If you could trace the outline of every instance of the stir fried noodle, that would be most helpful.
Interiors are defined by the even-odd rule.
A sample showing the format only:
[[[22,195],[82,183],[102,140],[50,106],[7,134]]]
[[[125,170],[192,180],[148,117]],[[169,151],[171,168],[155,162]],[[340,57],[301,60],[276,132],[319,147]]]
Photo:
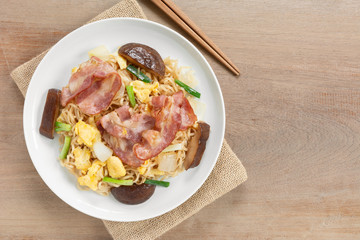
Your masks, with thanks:
[[[75,126],[77,122],[82,121],[92,126],[96,127],[96,122],[103,116],[124,105],[129,105],[129,98],[125,89],[125,86],[138,79],[125,69],[121,69],[115,58],[109,58],[107,61],[119,74],[122,80],[122,86],[113,99],[109,107],[105,110],[98,114],[90,116],[82,113],[77,105],[73,103],[69,103],[60,111],[60,115],[57,120],[71,125],[72,129],[68,132],[60,132],[60,143],[64,143],[64,136],[71,136],[71,145],[66,159],[61,160],[61,164],[65,167],[78,178],[86,175],[86,171],[77,169],[75,164],[74,149],[79,148],[88,148],[82,144],[79,144],[77,135],[75,132]],[[126,175],[118,179],[132,180],[137,184],[142,184],[147,179],[153,179],[160,180],[175,176],[184,171],[183,163],[186,155],[188,141],[194,133],[193,128],[196,128],[197,122],[193,126],[184,131],[178,131],[175,138],[171,144],[181,145],[181,149],[172,151],[166,153],[176,155],[176,166],[175,170],[170,172],[162,171],[158,169],[158,158],[165,153],[161,153],[157,156],[145,161],[143,165],[137,168],[124,164],[126,171]],[[166,72],[165,77],[161,79],[147,72],[142,72],[152,79],[157,88],[151,91],[150,96],[166,95],[169,96],[179,91],[185,91],[174,82],[174,79],[185,78],[193,79],[193,72],[178,66],[178,61],[167,58],[164,61],[166,68]],[[108,195],[110,191],[111,187],[117,186],[116,184],[99,181],[97,184],[97,189],[94,191],[102,195]],[[142,102],[137,99],[137,105],[131,110],[134,113],[140,113],[149,112],[151,108],[150,104]],[[102,169],[96,172],[98,178],[101,179],[106,176],[109,176],[109,171],[105,163],[98,166]],[[94,163],[97,159],[93,151],[91,151],[90,163]],[[78,184],[79,189],[89,190],[88,186],[81,186]]]

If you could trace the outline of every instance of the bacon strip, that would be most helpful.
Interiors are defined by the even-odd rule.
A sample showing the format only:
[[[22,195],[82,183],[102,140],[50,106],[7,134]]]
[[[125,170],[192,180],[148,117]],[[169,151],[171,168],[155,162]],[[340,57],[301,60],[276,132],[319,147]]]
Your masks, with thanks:
[[[98,81],[107,78],[108,74],[112,73],[116,73],[116,72],[111,65],[107,63],[96,57],[91,57],[91,59],[81,64],[78,71],[73,74],[72,75],[67,86],[62,89],[61,97],[60,101],[62,106],[66,106],[69,102],[92,85],[94,81]]]
[[[121,86],[121,81],[120,76],[116,73],[110,73],[103,79],[94,81],[90,87],[80,93],[76,98],[76,102],[83,113],[91,115],[96,114],[107,108],[116,94],[119,90]]]
[[[185,130],[196,122],[197,118],[182,91],[180,91],[171,96],[164,96],[164,95],[153,97],[151,102],[153,107],[151,115],[145,113],[139,114],[131,114],[127,105],[119,108],[101,118],[98,123],[98,127],[104,139],[122,161],[128,165],[136,167],[140,166],[146,160],[158,155],[164,149],[171,144],[179,130]]]
[[[116,155],[126,164],[132,166],[137,167],[144,163],[144,160],[140,159],[136,157],[133,151],[133,146],[142,140],[142,132],[153,128],[155,124],[155,118],[146,113],[138,114],[130,114],[129,110],[129,106],[126,105],[104,116],[99,120],[98,127],[101,131],[104,139],[109,145],[113,150]]]
[[[154,130],[147,130],[142,133],[143,141],[134,145],[133,149],[137,158],[144,160],[149,159],[157,155],[169,145],[175,138],[177,131],[181,130],[185,130],[189,127],[194,124],[197,119],[190,104],[181,90],[172,96],[161,96],[153,97],[152,100],[153,109],[152,114],[156,119]]]
[[[175,94],[174,93],[174,98],[176,98],[178,99],[174,101],[177,101],[180,106],[181,124],[179,130],[185,130],[189,127],[193,125],[197,120],[197,117],[194,112],[189,102],[185,97],[183,93],[184,92],[179,92]]]

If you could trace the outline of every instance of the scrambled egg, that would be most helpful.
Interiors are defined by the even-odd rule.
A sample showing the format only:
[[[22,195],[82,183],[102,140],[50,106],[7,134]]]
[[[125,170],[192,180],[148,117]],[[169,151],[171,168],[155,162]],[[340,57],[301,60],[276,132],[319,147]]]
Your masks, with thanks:
[[[80,185],[86,186],[95,191],[96,191],[98,187],[97,186],[99,182],[102,178],[102,170],[106,163],[102,162],[98,160],[95,160],[92,164],[88,171],[86,175],[78,178],[78,181]]]
[[[109,175],[114,178],[118,178],[126,175],[126,171],[121,161],[118,157],[112,156],[111,157],[107,159],[106,164],[107,162],[107,166],[109,173]]]
[[[83,149],[79,147],[76,147],[73,151],[73,152],[75,159],[75,165],[77,169],[83,170],[87,170],[91,165],[90,158],[91,152],[86,147]]]
[[[72,68],[71,72],[72,74],[76,72],[77,72],[78,68],[79,67],[76,67]]]
[[[154,84],[146,83],[138,80],[130,82],[130,85],[133,86],[133,90],[137,98],[143,103],[147,103],[150,101],[150,97],[148,96],[152,93],[150,92],[157,92],[157,88],[158,88],[159,84],[158,82],[152,83]]]
[[[98,129],[95,127],[85,123],[86,122],[80,121],[76,123],[75,128],[75,133],[79,136],[77,140],[78,143],[80,144],[84,144],[89,147],[91,148],[93,146],[94,142],[101,141],[101,135]]]

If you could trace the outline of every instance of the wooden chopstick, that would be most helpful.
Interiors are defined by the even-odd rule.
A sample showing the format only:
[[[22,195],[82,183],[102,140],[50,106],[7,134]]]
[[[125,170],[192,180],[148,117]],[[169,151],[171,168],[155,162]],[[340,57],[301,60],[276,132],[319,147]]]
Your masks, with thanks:
[[[170,0],[150,0],[171,18],[184,30],[217,59],[232,71],[234,74],[239,75],[240,73],[239,69],[234,65],[231,61],[213,42],[199,27],[197,27],[195,23]]]
[[[240,71],[232,62],[210,38],[187,16],[184,12],[180,9],[170,0],[162,0],[165,4],[183,20],[191,29],[195,32],[209,45],[223,58],[238,72],[236,73],[240,73]]]

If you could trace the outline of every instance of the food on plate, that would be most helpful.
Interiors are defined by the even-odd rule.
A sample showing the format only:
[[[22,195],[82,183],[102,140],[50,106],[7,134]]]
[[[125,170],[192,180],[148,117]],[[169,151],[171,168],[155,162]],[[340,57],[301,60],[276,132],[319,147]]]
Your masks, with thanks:
[[[56,121],[55,124],[55,130],[56,132],[65,131],[70,131],[71,129],[71,125],[65,123],[59,122]]]
[[[136,77],[140,80],[144,82],[149,83],[151,82],[151,80],[147,75],[140,71],[139,72],[139,68],[132,65],[128,65],[126,69]]]
[[[199,165],[200,162],[204,151],[206,147],[206,142],[209,136],[210,128],[210,127],[207,123],[199,121],[198,124],[198,128],[195,129],[195,132],[193,136],[190,140],[188,144],[188,149],[184,162],[184,166],[185,170],[188,170],[189,168],[193,168]]]
[[[131,63],[136,65],[159,77],[164,77],[165,73],[165,64],[159,53],[154,49],[146,45],[141,44],[137,43],[128,43],[119,48],[118,53],[125,58]]]
[[[185,91],[194,96],[198,98],[200,98],[201,94],[197,91],[184,83],[179,80],[175,79],[175,83],[176,83],[180,86],[184,88]]]
[[[65,136],[64,141],[64,142],[61,152],[59,156],[59,159],[66,159],[67,156],[70,148],[71,142],[71,137],[69,136]]]
[[[111,53],[103,45],[88,52],[89,60],[73,68],[68,84],[62,88],[61,94],[58,94],[57,106],[61,105],[61,109],[56,113],[56,105],[51,107],[54,118],[46,117],[46,124],[50,124],[60,136],[62,147],[59,157],[61,164],[77,177],[78,187],[85,190],[92,190],[102,195],[107,195],[111,192],[118,201],[128,204],[139,204],[150,198],[154,192],[156,186],[169,187],[170,183],[164,180],[170,177],[174,177],[183,171],[198,166],[202,157],[209,136],[210,126],[200,120],[204,111],[205,105],[194,98],[200,98],[200,93],[194,89],[197,85],[190,68],[184,67],[179,67],[177,61],[169,58],[162,59],[159,53],[154,49],[142,44],[130,43],[119,48],[117,52]],[[52,138],[51,133],[44,136]]]
[[[94,56],[90,60],[80,65],[76,72],[72,74],[68,85],[61,90],[61,104],[64,108],[70,101],[74,99],[79,108],[84,114],[93,115],[99,113],[108,107],[115,95],[119,90],[121,86],[121,78],[114,68],[109,64]]]
[[[144,184],[138,185],[134,184],[136,185],[126,186],[122,186],[114,188],[111,189],[111,192],[114,197],[120,202],[133,205],[142,203],[149,199],[153,194],[155,190],[156,185]]]
[[[171,184],[170,183],[166,181],[162,181],[154,180],[147,179],[145,182],[145,184],[150,184],[160,186],[167,187]]]
[[[41,124],[39,130],[40,134],[41,134],[46,137],[53,139],[54,138],[54,134],[55,122],[57,117],[59,113],[60,101],[60,91],[57,89],[49,89],[46,100],[43,112]]]

